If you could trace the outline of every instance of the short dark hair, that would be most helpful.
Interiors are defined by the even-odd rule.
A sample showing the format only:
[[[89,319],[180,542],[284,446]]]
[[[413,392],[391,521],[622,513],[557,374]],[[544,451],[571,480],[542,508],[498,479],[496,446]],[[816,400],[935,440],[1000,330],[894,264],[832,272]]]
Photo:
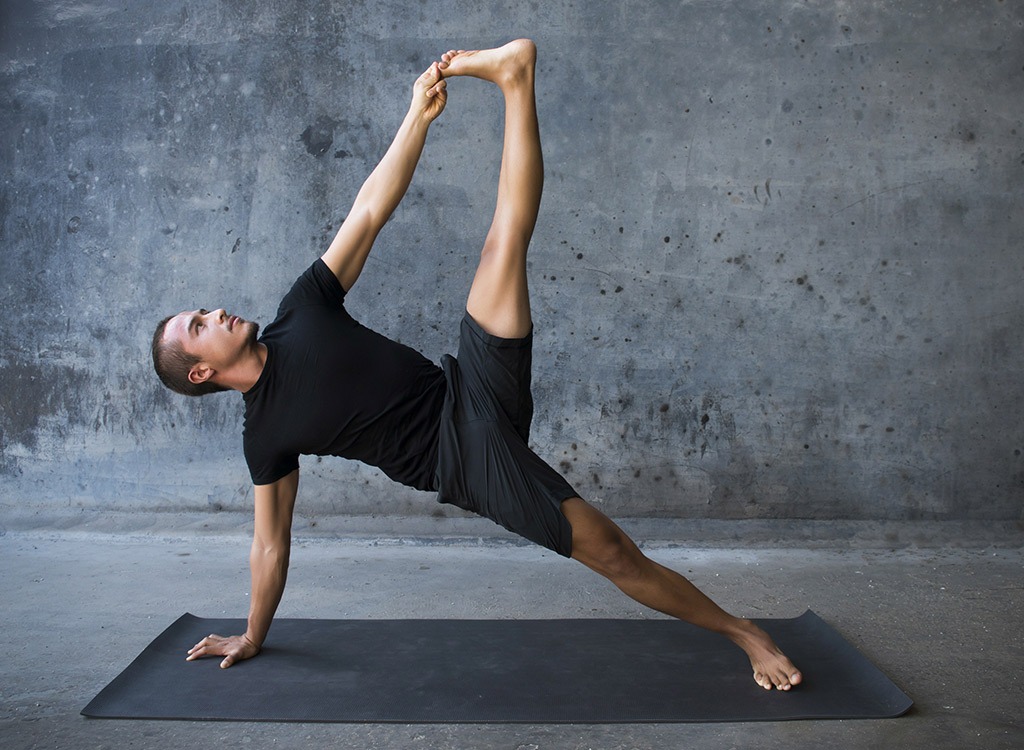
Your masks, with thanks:
[[[186,353],[178,342],[168,342],[164,340],[167,323],[176,316],[172,315],[164,319],[157,325],[152,342],[152,356],[155,370],[161,381],[168,388],[180,394],[188,396],[200,396],[216,392],[231,390],[227,387],[208,381],[196,384],[189,380],[189,373],[194,364],[200,363],[200,358]]]

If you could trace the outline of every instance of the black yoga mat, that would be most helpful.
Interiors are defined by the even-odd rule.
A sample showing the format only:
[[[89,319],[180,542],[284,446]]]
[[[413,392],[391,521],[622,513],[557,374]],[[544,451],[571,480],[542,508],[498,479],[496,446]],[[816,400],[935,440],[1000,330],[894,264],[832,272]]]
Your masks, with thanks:
[[[606,723],[768,721],[802,719],[897,717],[907,711],[913,702],[818,616],[809,611],[797,619],[756,620],[803,670],[806,683],[787,693],[765,691],[754,683],[746,656],[724,638],[676,620],[324,620],[276,619],[261,655],[222,671],[217,657],[186,663],[186,650],[208,633],[243,633],[245,620],[201,619],[186,613],[159,636],[81,712],[89,717],[263,721],[446,723]]]

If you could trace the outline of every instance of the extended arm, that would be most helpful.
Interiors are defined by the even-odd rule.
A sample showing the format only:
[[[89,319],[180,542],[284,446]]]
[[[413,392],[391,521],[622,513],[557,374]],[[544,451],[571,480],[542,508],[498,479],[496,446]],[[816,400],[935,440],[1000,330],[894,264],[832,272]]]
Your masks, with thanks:
[[[410,108],[389,149],[360,189],[349,213],[327,251],[322,257],[327,266],[333,271],[346,291],[350,290],[361,272],[375,239],[406,193],[420,158],[430,123],[443,111],[446,101],[445,83],[435,62],[415,82]]]
[[[255,515],[254,536],[250,554],[250,564],[252,581],[248,627],[244,635],[224,637],[212,634],[204,639],[189,651],[188,660],[209,656],[225,656],[220,666],[225,669],[236,662],[257,655],[268,632],[285,587],[289,561],[292,514],[298,486],[298,469],[275,483],[255,486]]]

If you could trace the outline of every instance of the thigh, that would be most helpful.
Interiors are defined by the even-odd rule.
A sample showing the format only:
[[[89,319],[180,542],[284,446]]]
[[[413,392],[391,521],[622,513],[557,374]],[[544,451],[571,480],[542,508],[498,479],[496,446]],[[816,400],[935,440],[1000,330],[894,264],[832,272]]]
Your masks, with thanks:
[[[462,410],[464,419],[508,420],[524,442],[528,441],[533,412],[533,403],[531,391],[532,347],[532,331],[522,338],[506,339],[490,334],[467,312],[461,324],[458,357],[458,366],[463,387]]]
[[[505,421],[489,421],[479,420],[462,426],[460,451],[463,469],[464,507],[488,518],[522,537],[567,557],[573,554],[573,530],[562,510],[562,502],[578,495],[574,488],[526,445]]]
[[[482,328],[491,334],[507,338],[517,338],[527,334],[532,326],[526,267],[526,244],[520,248],[500,247],[490,247],[486,244],[474,277],[466,304],[467,309]]]

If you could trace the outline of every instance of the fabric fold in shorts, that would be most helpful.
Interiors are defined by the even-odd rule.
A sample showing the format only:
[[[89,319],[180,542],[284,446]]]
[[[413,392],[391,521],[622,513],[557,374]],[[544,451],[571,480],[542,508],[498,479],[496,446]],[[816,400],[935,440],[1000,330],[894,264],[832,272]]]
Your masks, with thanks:
[[[532,332],[522,339],[505,339],[488,334],[466,313],[461,325],[458,358],[445,355],[441,363],[448,386],[439,430],[438,466],[438,500],[487,517],[510,531],[567,557],[571,555],[571,527],[560,510],[561,501],[578,495],[571,485],[527,446],[533,407],[531,385]]]

